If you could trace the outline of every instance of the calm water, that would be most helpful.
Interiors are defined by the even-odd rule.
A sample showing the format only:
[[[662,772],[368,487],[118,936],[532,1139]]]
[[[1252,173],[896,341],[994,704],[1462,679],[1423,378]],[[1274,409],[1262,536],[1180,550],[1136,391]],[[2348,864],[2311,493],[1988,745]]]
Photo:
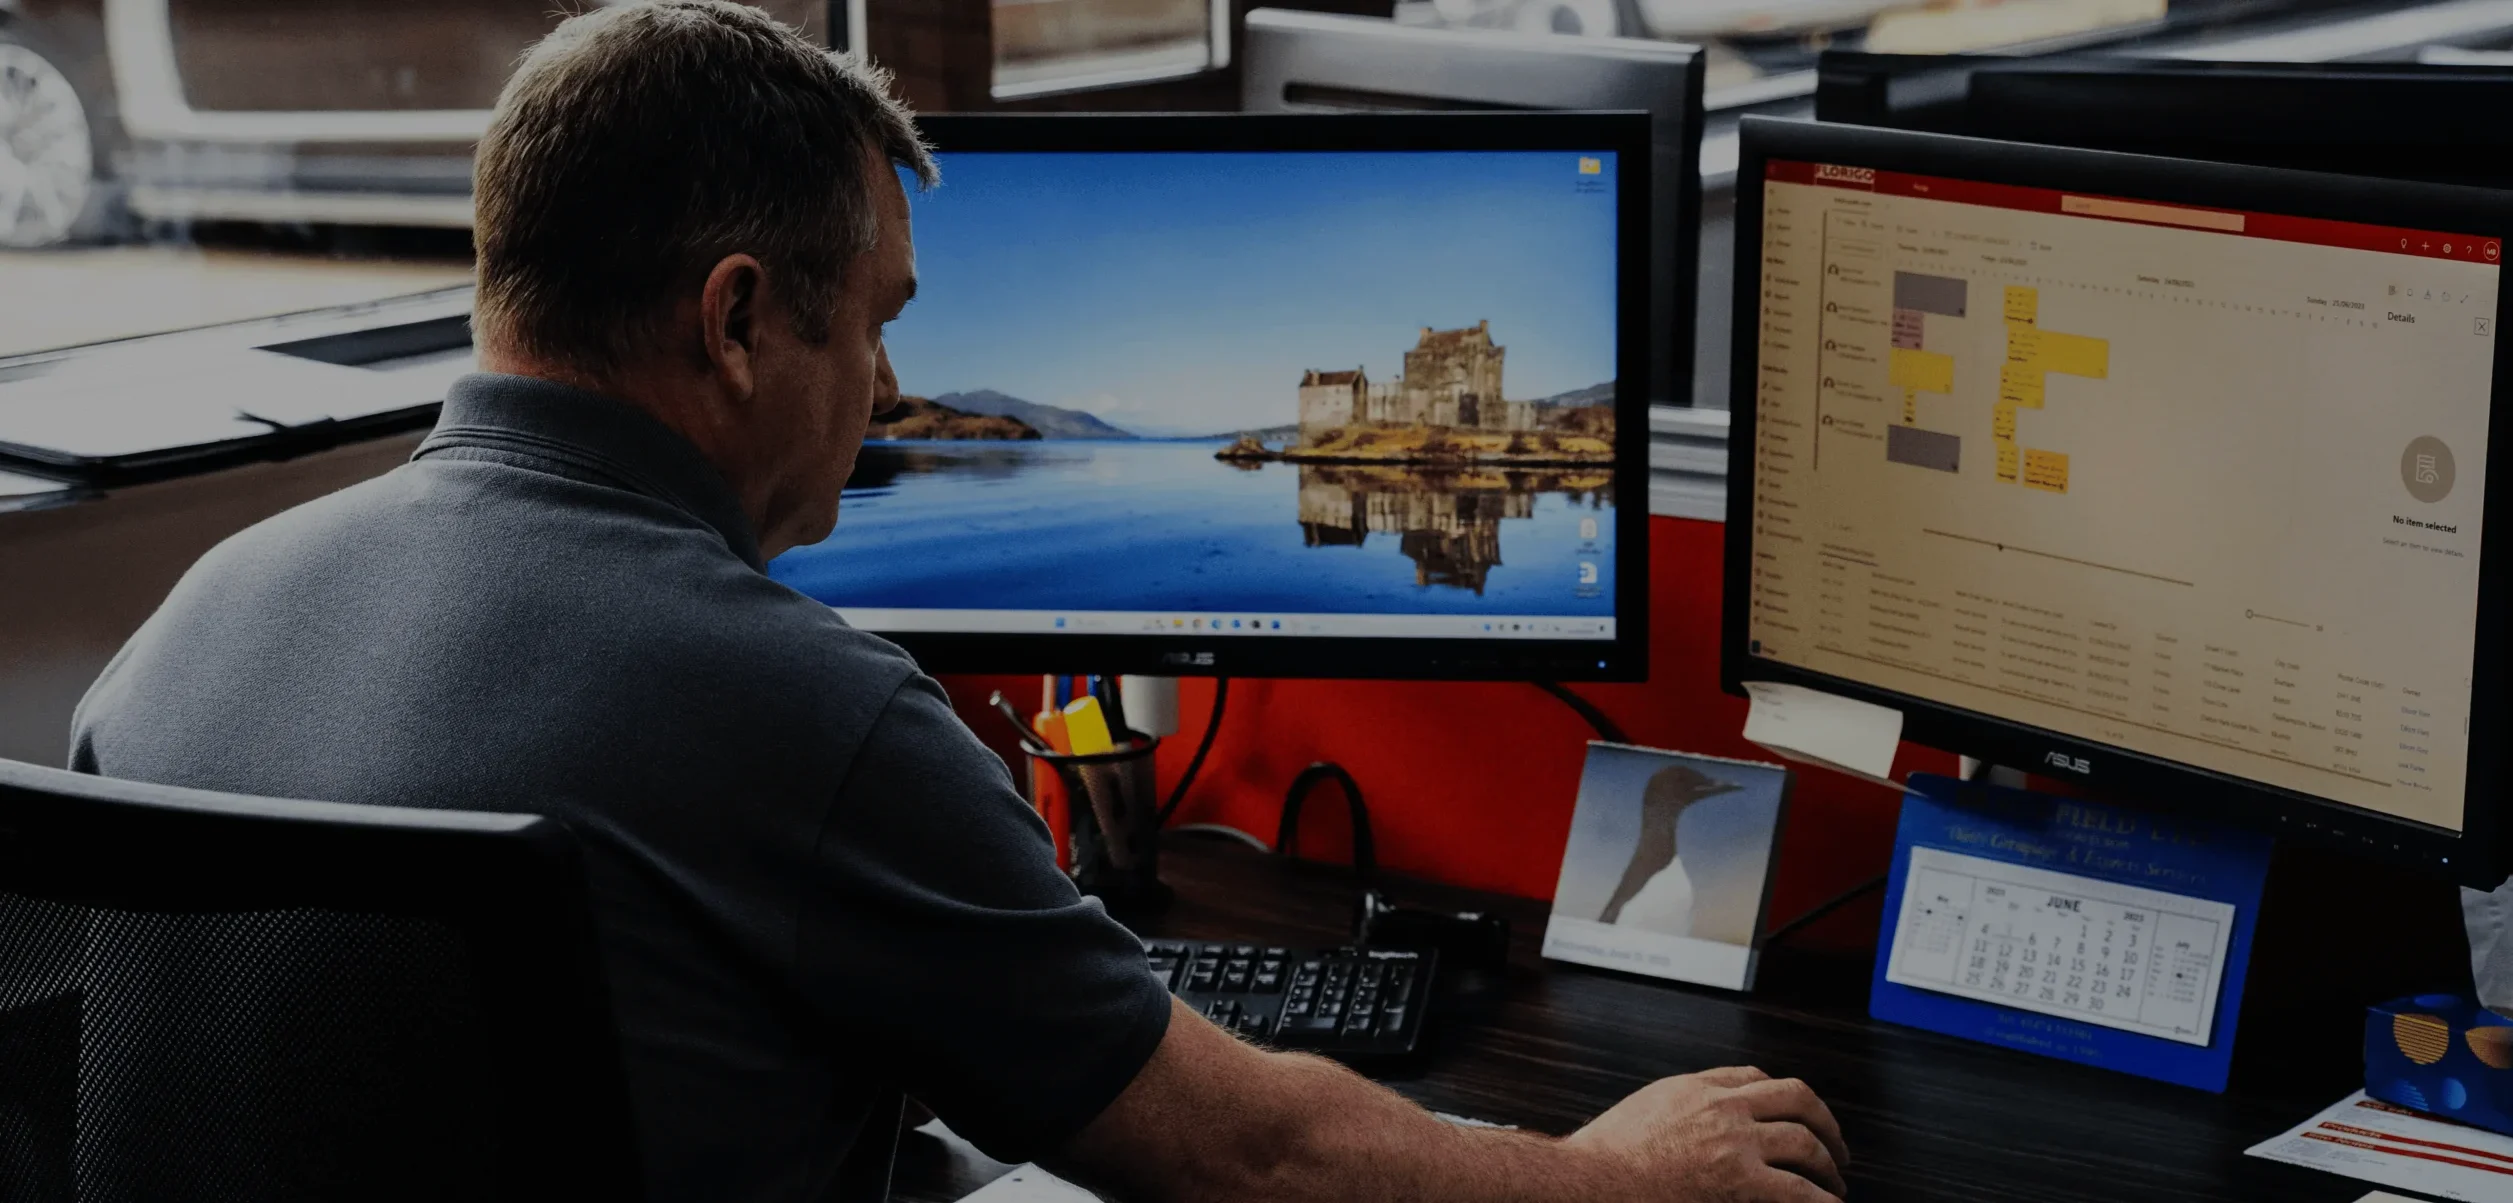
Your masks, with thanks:
[[[771,575],[820,600],[840,607],[1351,613],[1474,613],[1606,616],[1613,612],[1613,501],[1608,471],[1429,473],[1399,468],[1313,467],[1276,463],[1246,469],[1213,459],[1222,442],[1049,441],[1017,443],[925,442],[870,444],[845,496],[837,532],[821,544],[791,551],[771,564]],[[1594,565],[1595,583],[1582,585],[1582,563]]]

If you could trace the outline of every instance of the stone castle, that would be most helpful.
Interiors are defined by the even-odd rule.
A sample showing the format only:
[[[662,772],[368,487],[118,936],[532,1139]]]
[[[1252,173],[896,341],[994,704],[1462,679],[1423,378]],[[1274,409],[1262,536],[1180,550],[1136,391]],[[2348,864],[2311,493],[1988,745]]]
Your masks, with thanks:
[[[1404,354],[1402,377],[1374,385],[1362,369],[1305,372],[1299,385],[1299,425],[1303,441],[1313,441],[1325,431],[1354,426],[1427,426],[1519,431],[1536,429],[1538,412],[1532,402],[1505,400],[1502,388],[1505,347],[1493,343],[1487,319],[1472,327],[1452,330],[1422,329],[1416,347]]]

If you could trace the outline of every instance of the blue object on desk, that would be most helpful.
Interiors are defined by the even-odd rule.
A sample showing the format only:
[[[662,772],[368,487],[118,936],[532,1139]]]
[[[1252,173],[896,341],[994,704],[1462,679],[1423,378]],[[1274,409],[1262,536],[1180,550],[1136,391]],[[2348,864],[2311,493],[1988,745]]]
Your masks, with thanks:
[[[2513,1021],[2459,995],[2431,994],[2397,999],[2368,1008],[2364,1040],[2366,1093],[2374,1099],[2499,1132],[2513,1134]]]
[[[1871,993],[1871,1014],[1877,1019],[2221,1093],[2226,1085],[2249,953],[2273,840],[2264,834],[2073,799],[1914,774],[1901,812]],[[2213,1013],[2205,1008],[2208,981],[2215,981]],[[1907,947],[1898,944],[1897,931],[1911,925]],[[1911,984],[1943,980],[1942,989]]]

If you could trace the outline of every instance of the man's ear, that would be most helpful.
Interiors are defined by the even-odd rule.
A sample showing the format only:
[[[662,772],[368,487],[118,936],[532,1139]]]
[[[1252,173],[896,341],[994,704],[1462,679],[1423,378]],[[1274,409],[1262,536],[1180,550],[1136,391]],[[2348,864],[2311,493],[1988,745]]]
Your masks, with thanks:
[[[758,338],[765,302],[765,273],[760,263],[748,254],[735,254],[722,259],[710,270],[703,287],[699,310],[703,353],[718,381],[736,398],[747,399],[756,389]]]

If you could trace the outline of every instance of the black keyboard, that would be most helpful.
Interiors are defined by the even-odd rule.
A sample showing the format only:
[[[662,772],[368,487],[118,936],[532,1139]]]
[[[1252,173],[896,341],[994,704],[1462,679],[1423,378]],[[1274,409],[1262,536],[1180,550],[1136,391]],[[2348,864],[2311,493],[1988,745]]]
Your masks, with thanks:
[[[1438,959],[1432,950],[1354,949],[1317,950],[1203,941],[1153,940],[1145,944],[1153,968],[1172,992],[1224,1028],[1279,1047],[1308,1050],[1339,1058],[1366,1059],[1404,1057],[1418,1049]]]

